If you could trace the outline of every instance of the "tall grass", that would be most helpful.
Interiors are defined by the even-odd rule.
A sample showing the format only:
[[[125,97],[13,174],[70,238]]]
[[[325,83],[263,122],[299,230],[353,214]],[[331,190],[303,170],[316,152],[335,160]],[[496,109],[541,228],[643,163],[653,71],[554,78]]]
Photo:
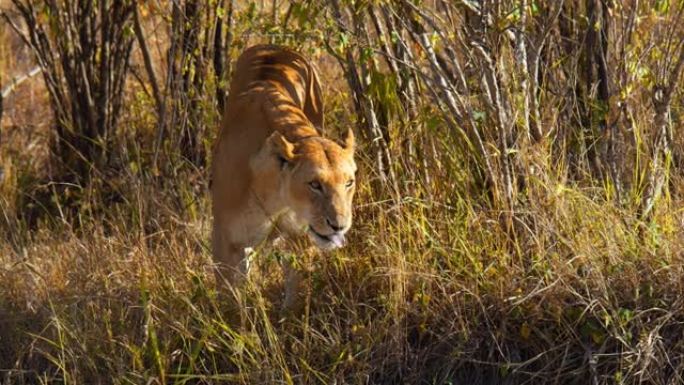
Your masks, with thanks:
[[[598,383],[636,383],[645,378],[654,383],[667,383],[681,373],[681,341],[682,239],[680,230],[665,226],[638,231],[639,222],[626,211],[570,186],[534,181],[535,201],[525,213],[527,234],[514,240],[501,228],[497,213],[487,212],[463,199],[455,199],[448,205],[408,199],[388,218],[383,204],[363,205],[348,249],[318,258],[309,278],[308,311],[299,316],[281,316],[282,278],[274,255],[259,255],[254,279],[233,298],[217,297],[209,268],[210,256],[206,248],[207,220],[193,222],[181,216],[156,214],[160,229],[149,234],[131,223],[130,214],[89,222],[83,231],[37,230],[22,247],[2,249],[2,363],[8,383],[46,381],[87,382],[215,382],[223,379],[238,383],[478,383],[516,382],[583,383],[592,378]],[[666,213],[663,224],[676,218]],[[136,205],[152,204],[141,198]]]
[[[656,85],[673,83],[662,55],[679,52],[670,42],[680,36],[676,4],[613,4],[609,62],[632,70],[610,72],[615,100],[598,95],[599,75],[587,75],[586,66],[601,66],[587,57],[588,2],[530,3],[523,19],[515,2],[487,2],[491,28],[478,35],[478,16],[471,3],[430,2],[414,9],[411,2],[285,2],[281,7],[227,1],[199,13],[204,21],[222,18],[234,35],[225,60],[234,59],[244,45],[271,39],[298,47],[318,64],[325,87],[328,132],[333,137],[350,125],[362,133],[357,161],[360,171],[354,223],[347,248],[315,257],[308,276],[302,312],[283,313],[282,253],[268,248],[259,251],[251,280],[228,295],[218,295],[211,268],[206,159],[219,119],[215,91],[225,81],[207,64],[201,92],[168,108],[166,118],[203,119],[186,126],[208,131],[191,146],[203,157],[200,162],[182,152],[183,133],[166,130],[160,139],[159,107],[136,47],[117,131],[108,144],[114,159],[109,167],[95,170],[90,184],[79,185],[51,179],[59,165],[49,153],[53,133],[47,98],[30,99],[30,92],[45,94],[39,80],[30,81],[5,101],[0,161],[5,175],[0,189],[0,381],[9,384],[57,383],[416,384],[675,384],[684,382],[684,302],[684,212],[682,208],[681,139],[672,134],[668,149],[658,149],[652,94]],[[140,6],[151,55],[160,77],[167,63],[169,9]],[[531,56],[538,38],[547,33],[540,76],[523,88],[516,85],[525,72],[516,58],[515,33],[508,34],[505,27],[522,27]],[[666,183],[652,210],[643,212],[653,167],[666,169]],[[676,90],[667,119],[670,131],[677,129],[682,94]],[[9,38],[0,41],[0,53],[21,42]],[[13,71],[14,60],[0,60],[1,71]],[[639,23],[627,33],[632,10]],[[655,154],[665,154],[665,163],[653,163]],[[495,88],[502,103],[490,103]],[[176,96],[180,87],[163,91]],[[205,113],[188,111],[191,104]],[[624,52],[616,48],[631,40]]]

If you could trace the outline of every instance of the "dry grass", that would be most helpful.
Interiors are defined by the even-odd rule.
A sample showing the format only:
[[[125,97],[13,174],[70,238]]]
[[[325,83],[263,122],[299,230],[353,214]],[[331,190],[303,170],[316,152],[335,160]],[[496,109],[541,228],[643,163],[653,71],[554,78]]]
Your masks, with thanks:
[[[349,250],[319,260],[310,282],[313,289],[308,315],[281,323],[278,312],[280,279],[274,261],[264,254],[259,264],[260,276],[238,301],[215,298],[212,279],[207,275],[206,226],[192,226],[180,220],[163,224],[164,231],[145,235],[133,226],[95,223],[83,233],[38,231],[19,250],[3,249],[2,290],[2,365],[10,382],[63,379],[80,383],[97,378],[124,382],[207,380],[224,376],[244,383],[301,382],[388,383],[446,382],[490,383],[496,379],[558,378],[559,384],[595,375],[600,382],[609,382],[607,376],[635,380],[643,370],[659,374],[662,381],[680,371],[681,340],[677,338],[682,274],[681,236],[652,231],[646,239],[637,235],[617,209],[596,204],[577,191],[557,188],[544,194],[529,214],[537,227],[523,244],[507,239],[493,217],[461,202],[458,208],[434,208],[424,202],[406,203],[392,221],[381,220],[382,208],[363,209]]]
[[[652,226],[646,229],[627,211],[602,200],[593,193],[549,179],[533,182],[529,204],[518,215],[522,235],[512,239],[500,226],[500,213],[488,211],[447,193],[432,202],[409,198],[398,206],[374,201],[368,190],[361,191],[357,220],[348,249],[319,258],[309,281],[312,288],[305,314],[281,318],[281,277],[275,255],[260,254],[255,279],[234,298],[217,298],[209,268],[207,203],[202,193],[186,212],[177,208],[172,194],[158,194],[141,179],[132,189],[131,201],[114,206],[107,217],[87,219],[77,231],[65,225],[47,225],[31,232],[11,231],[1,251],[0,300],[0,363],[7,383],[63,382],[168,383],[381,383],[585,383],[589,378],[598,383],[677,383],[684,364],[681,335],[684,247],[680,227],[682,211],[662,212]]]
[[[613,186],[569,180],[568,167],[549,156],[550,150],[539,145],[520,148],[521,165],[530,170],[525,195],[515,209],[513,230],[501,225],[508,213],[488,207],[468,183],[468,167],[455,138],[438,138],[437,147],[444,157],[433,162],[431,185],[424,185],[400,173],[399,179],[406,182],[401,200],[393,201],[388,193],[370,188],[375,178],[370,151],[362,146],[358,160],[362,167],[355,220],[348,248],[318,258],[308,280],[310,288],[302,314],[283,316],[280,311],[282,282],[277,253],[266,250],[259,255],[253,280],[230,296],[218,296],[210,269],[209,234],[210,220],[206,173],[188,167],[160,178],[146,168],[154,123],[151,103],[131,80],[121,145],[129,159],[118,175],[85,188],[69,190],[84,203],[79,213],[61,208],[59,196],[55,196],[48,215],[30,216],[20,210],[42,204],[36,197],[58,191],[45,183],[49,113],[40,79],[36,78],[6,101],[0,162],[6,172],[0,199],[0,384],[60,383],[181,384],[191,383],[458,384],[684,384],[684,214],[679,181],[673,174],[673,194],[662,201],[649,221],[638,219],[639,186],[632,188],[623,203],[612,199]],[[321,76],[341,83],[327,89],[329,128],[347,125],[354,121],[340,75],[330,68]],[[17,61],[0,59],[2,81]],[[0,52],[7,52],[8,41],[1,40]],[[433,109],[419,119],[431,120]],[[115,198],[102,191],[105,184]]]

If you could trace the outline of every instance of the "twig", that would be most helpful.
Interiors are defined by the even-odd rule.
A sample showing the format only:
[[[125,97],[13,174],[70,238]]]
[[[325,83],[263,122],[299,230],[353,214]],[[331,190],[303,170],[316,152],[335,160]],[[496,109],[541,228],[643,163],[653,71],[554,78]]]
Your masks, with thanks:
[[[141,23],[137,6],[133,7],[134,30],[143,58],[144,63],[151,85],[156,105],[159,115],[159,120],[163,122],[164,110],[163,108],[161,94],[157,80],[156,74],[153,66],[151,57],[145,38],[145,34]]]
[[[28,72],[22,75],[16,77],[12,79],[10,83],[0,90],[0,121],[1,123],[4,111],[4,99],[10,95],[20,84],[41,72],[41,66],[36,66]]]
[[[4,99],[10,95],[15,89],[25,81],[38,74],[42,71],[41,66],[35,66],[25,74],[17,76],[11,80],[9,84],[4,87],[0,92],[0,97]]]

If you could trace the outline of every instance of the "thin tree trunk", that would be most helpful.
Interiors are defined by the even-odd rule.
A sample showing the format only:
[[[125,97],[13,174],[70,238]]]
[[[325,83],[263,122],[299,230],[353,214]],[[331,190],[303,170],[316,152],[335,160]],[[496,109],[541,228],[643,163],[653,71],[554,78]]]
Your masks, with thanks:
[[[164,117],[164,111],[161,93],[151,56],[146,42],[144,29],[141,23],[137,6],[134,6],[134,29],[136,36],[143,58],[144,65],[151,84],[154,99],[157,110],[159,123],[163,125]]]
[[[365,121],[366,133],[365,138],[374,146],[375,160],[382,185],[386,183],[390,174],[389,166],[385,161],[385,155],[383,151],[384,140],[374,108],[373,103],[366,95],[365,88],[357,71],[357,64],[350,49],[345,49],[345,59],[347,79],[354,95],[354,102],[358,116],[363,116]],[[340,5],[338,0],[332,0],[333,14],[338,26],[341,31],[347,31],[348,29],[344,22],[341,11]],[[366,69],[362,63],[360,67],[363,72]],[[358,25],[354,27],[358,28]]]
[[[225,41],[223,32],[224,24],[224,20],[220,17],[220,13],[217,11],[215,19],[215,26],[213,48],[213,62],[216,85],[216,95],[219,111],[223,112],[225,100],[224,88],[221,84],[225,76],[224,67]],[[219,0],[216,7],[223,9],[225,4],[225,0]],[[230,17],[228,12],[226,14],[226,18]]]
[[[670,108],[672,96],[678,85],[681,74],[684,67],[684,46],[680,45],[678,58],[674,67],[670,73],[665,86],[657,86],[654,91],[653,96],[653,101],[655,112],[655,119],[656,133],[650,165],[648,179],[647,177],[648,184],[642,200],[641,218],[645,220],[649,218],[657,201],[661,196],[669,178],[669,167],[671,160],[672,150],[671,146],[673,134],[670,131]]]
[[[523,115],[522,119],[523,129],[528,139],[532,139],[536,142],[541,141],[541,134],[534,119],[530,120],[532,99],[534,99],[534,92],[530,90],[530,71],[529,71],[525,28],[526,30],[528,1],[526,0],[520,0],[520,12],[521,16],[519,21],[519,25],[516,31],[515,37],[516,41],[516,60],[519,66],[520,78],[520,84],[523,103]]]
[[[27,27],[21,29],[6,14],[2,14],[10,26],[32,49],[42,70],[55,118],[56,140],[53,149],[60,162],[62,178],[70,182],[85,185],[91,180],[91,174],[100,172],[111,160],[111,137],[119,119],[133,38],[126,33],[131,24],[134,6],[130,3],[104,1],[97,3],[84,0],[65,2],[44,1],[40,2],[13,0],[12,4]],[[52,15],[49,22],[41,16],[45,10]]]

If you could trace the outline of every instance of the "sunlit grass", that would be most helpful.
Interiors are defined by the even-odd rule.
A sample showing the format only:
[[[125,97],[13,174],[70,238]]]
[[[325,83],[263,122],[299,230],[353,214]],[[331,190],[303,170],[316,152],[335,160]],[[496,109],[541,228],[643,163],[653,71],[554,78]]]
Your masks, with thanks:
[[[81,383],[97,377],[124,383],[158,382],[165,383],[227,382],[238,383],[420,383],[460,382],[486,383],[494,378],[533,379],[545,373],[566,383],[577,376],[590,376],[593,370],[632,380],[645,365],[667,373],[669,362],[683,352],[680,340],[669,336],[681,311],[676,293],[682,289],[682,241],[680,233],[658,224],[676,220],[677,212],[663,213],[648,227],[623,209],[575,186],[538,180],[530,183],[530,203],[516,215],[520,228],[515,238],[501,229],[500,213],[484,210],[466,200],[455,199],[449,203],[408,199],[400,203],[374,203],[369,191],[362,189],[356,224],[347,249],[318,258],[308,280],[310,287],[305,312],[282,316],[282,279],[277,260],[267,253],[259,255],[252,281],[232,295],[218,296],[210,269],[206,199],[199,199],[200,221],[192,222],[171,210],[154,209],[142,214],[92,219],[82,229],[38,230],[21,246],[7,242],[3,248],[0,292],[2,317],[2,365],[12,382],[59,381]],[[121,206],[133,208],[152,204],[146,194],[138,193],[139,200]],[[159,221],[158,231],[144,232],[138,222]],[[596,363],[587,361],[596,352]]]
[[[250,280],[231,292],[217,293],[210,252],[210,215],[206,171],[190,166],[168,140],[155,167],[153,163],[156,120],[153,98],[140,83],[129,81],[125,113],[113,145],[120,156],[115,172],[101,174],[88,186],[63,186],[50,182],[50,158],[46,151],[51,125],[48,102],[37,79],[26,93],[12,96],[13,120],[4,119],[0,164],[5,176],[0,186],[0,383],[17,384],[53,383],[182,384],[213,383],[258,384],[496,384],[500,383],[599,384],[684,383],[684,343],[682,337],[684,277],[684,220],[680,171],[670,167],[671,195],[662,196],[648,219],[639,217],[649,159],[650,104],[632,103],[634,119],[627,134],[635,156],[626,162],[623,188],[591,176],[583,162],[564,158],[567,153],[582,153],[581,145],[556,142],[524,143],[515,149],[522,186],[508,210],[499,210],[480,181],[479,169],[462,134],[449,131],[438,108],[426,96],[413,121],[395,122],[398,100],[385,88],[375,90],[374,98],[391,106],[388,119],[399,192],[379,181],[370,144],[360,140],[357,161],[360,166],[354,223],[347,248],[315,257],[304,294],[304,307],[294,312],[283,311],[283,279],[279,260],[287,256],[266,247],[258,253]],[[349,127],[358,128],[345,80],[330,56],[324,72],[328,134],[334,137]],[[545,122],[557,120],[564,96],[543,93]],[[4,57],[8,42],[0,40],[0,68],[3,80],[13,59]],[[402,151],[404,140],[424,141],[412,157]],[[554,130],[577,129],[574,121],[555,124]],[[207,126],[217,126],[218,111],[206,114]],[[215,132],[208,132],[203,142],[208,154]],[[213,93],[202,107],[211,112]]]

